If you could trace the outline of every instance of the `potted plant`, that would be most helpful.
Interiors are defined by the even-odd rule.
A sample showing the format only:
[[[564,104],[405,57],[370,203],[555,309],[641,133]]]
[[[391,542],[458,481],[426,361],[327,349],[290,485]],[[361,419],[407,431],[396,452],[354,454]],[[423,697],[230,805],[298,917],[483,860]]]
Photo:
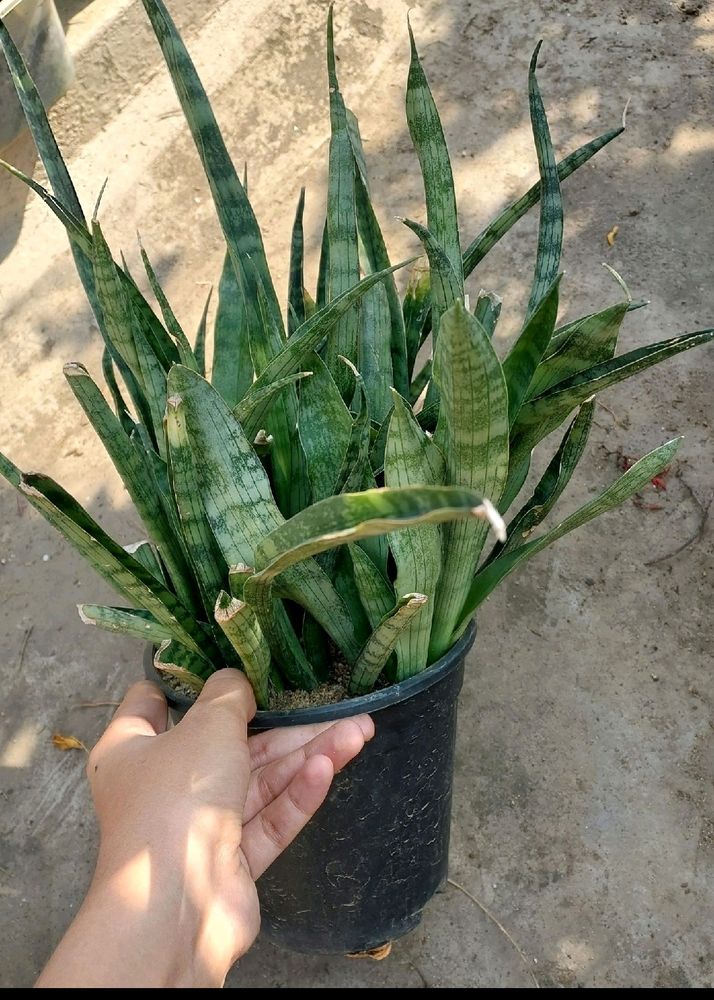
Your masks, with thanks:
[[[24,473],[0,455],[0,471],[120,592],[128,607],[79,606],[83,621],[148,642],[147,671],[161,682],[176,715],[184,712],[208,675],[226,664],[243,668],[259,704],[254,729],[336,719],[367,710],[375,715],[376,735],[358,760],[337,777],[324,808],[259,884],[265,928],[280,942],[302,951],[351,952],[372,949],[414,927],[426,902],[446,878],[456,704],[478,607],[505,576],[553,541],[632,496],[672,461],[677,439],[646,455],[595,498],[551,528],[532,537],[566,488],[586,445],[597,392],[714,336],[706,329],[615,356],[619,329],[634,303],[620,277],[615,304],[559,327],[562,181],[623,131],[616,127],[556,162],[536,78],[537,48],[531,60],[527,90],[541,180],[462,249],[451,169],[441,124],[412,36],[405,110],[424,181],[427,225],[404,219],[424,250],[401,295],[375,212],[357,122],[345,105],[337,79],[330,13],[327,42],[331,132],[326,219],[315,295],[303,286],[302,191],[293,227],[287,309],[279,304],[246,188],[233,166],[192,62],[161,0],[143,0],[202,160],[227,245],[214,323],[211,377],[206,378],[207,309],[191,344],[142,250],[158,313],[108,248],[96,215],[87,223],[34,86],[6,29],[0,25],[0,40],[53,191],[3,164],[41,196],[67,229],[79,272],[105,342],[103,374],[112,405],[81,363],[69,363],[64,371],[80,404],[105,445],[147,529],[148,540],[126,548],[109,537],[66,491],[46,476]],[[504,358],[491,345],[501,303],[492,292],[468,296],[464,283],[490,249],[539,201],[540,225],[531,295],[519,335]],[[541,477],[528,480],[532,451],[570,419]]]

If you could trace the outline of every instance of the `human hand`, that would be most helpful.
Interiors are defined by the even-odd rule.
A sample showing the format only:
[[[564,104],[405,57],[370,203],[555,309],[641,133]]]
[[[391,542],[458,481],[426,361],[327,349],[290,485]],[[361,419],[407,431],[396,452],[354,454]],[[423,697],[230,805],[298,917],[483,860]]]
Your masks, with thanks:
[[[213,675],[181,723],[167,732],[167,704],[158,686],[146,681],[133,686],[90,755],[87,770],[100,826],[100,849],[95,875],[84,906],[38,981],[38,986],[113,987],[220,986],[233,962],[248,950],[258,932],[260,920],[255,882],[314,814],[327,794],[333,775],[354,757],[375,732],[369,715],[324,725],[282,728],[247,737],[247,726],[256,709],[251,687],[240,671],[225,669]]]

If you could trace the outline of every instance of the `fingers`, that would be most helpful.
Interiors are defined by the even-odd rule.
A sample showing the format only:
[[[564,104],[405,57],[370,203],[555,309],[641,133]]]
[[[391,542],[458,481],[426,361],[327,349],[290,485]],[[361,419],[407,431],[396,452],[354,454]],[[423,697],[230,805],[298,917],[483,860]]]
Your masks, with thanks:
[[[334,726],[335,722],[329,722],[300,726],[292,726],[266,731],[250,737],[249,744],[251,759],[251,769],[255,770],[283,757],[306,744],[316,736]],[[353,719],[361,728],[367,741],[374,735],[374,724],[368,715],[359,715]]]
[[[246,726],[255,713],[257,707],[251,686],[245,675],[239,670],[231,668],[224,668],[217,671],[209,677],[195,703],[186,715],[187,720],[198,709],[202,710],[208,707],[214,708],[219,707],[226,709],[235,716],[237,721]]]
[[[292,841],[312,817],[324,800],[329,790],[334,773],[333,763],[327,756],[317,754],[306,761],[283,792],[244,826],[241,845],[253,879],[257,880],[272,863]]]
[[[243,817],[244,824],[250,821],[257,813],[280,795],[308,760],[315,755],[327,756],[331,761],[335,771],[339,771],[360,752],[365,742],[374,734],[374,726],[368,715],[355,719],[343,720],[333,724],[288,754],[252,772]],[[302,731],[303,738],[307,738],[312,727],[293,727]]]
[[[153,736],[166,731],[168,712],[166,699],[158,686],[150,681],[141,681],[131,686],[105,732],[92,752],[92,763],[96,764],[97,758],[110,749],[135,736]]]

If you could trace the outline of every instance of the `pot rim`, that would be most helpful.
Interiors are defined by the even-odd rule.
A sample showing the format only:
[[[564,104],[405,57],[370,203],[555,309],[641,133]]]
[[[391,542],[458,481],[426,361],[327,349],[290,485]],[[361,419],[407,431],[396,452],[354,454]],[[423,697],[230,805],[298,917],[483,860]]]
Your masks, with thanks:
[[[434,685],[453,670],[465,656],[475,641],[476,631],[476,621],[472,620],[463,634],[441,658],[425,670],[403,681],[395,683],[386,688],[326,705],[285,710],[258,710],[248,725],[251,731],[333,721],[365,713],[374,713],[404,701]],[[180,709],[188,710],[194,702],[173,690],[161,679],[153,664],[153,647],[148,645],[145,665],[153,680],[158,683],[171,706]]]

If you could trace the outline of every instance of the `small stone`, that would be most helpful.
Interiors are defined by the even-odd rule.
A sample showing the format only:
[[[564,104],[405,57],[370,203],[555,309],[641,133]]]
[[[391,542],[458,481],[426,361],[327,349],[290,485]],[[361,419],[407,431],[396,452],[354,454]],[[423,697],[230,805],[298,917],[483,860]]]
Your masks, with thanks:
[[[659,681],[659,675],[655,674],[656,673],[651,673],[651,677],[652,681],[656,682]]]
[[[42,561],[45,562],[49,562],[50,558],[50,555],[48,554],[44,554],[42,557]]]

